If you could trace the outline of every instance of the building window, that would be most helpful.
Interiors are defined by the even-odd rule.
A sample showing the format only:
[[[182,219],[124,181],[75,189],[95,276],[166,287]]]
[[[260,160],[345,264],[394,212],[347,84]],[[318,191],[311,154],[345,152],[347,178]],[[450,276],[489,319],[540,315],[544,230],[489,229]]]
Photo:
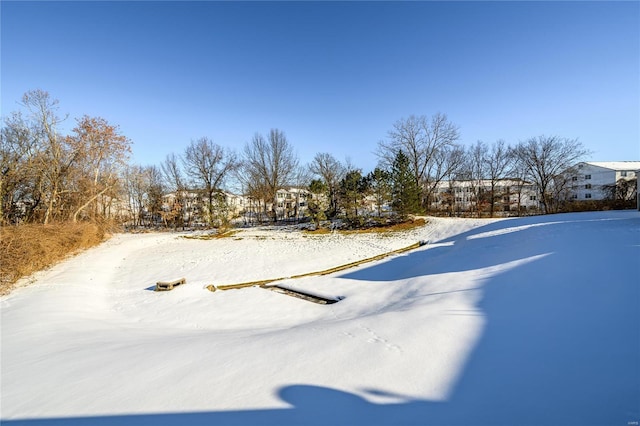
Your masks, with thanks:
[[[578,197],[578,195],[577,194],[573,194],[571,198],[573,199],[577,199]]]
[[[578,177],[577,179],[577,176],[573,176],[572,179],[572,181],[577,181]]]
[[[590,193],[586,193],[585,195],[585,199],[590,199],[592,198],[592,194]]]
[[[627,172],[625,171],[621,171],[621,177],[627,177]]]
[[[591,179],[591,175],[590,174],[586,174],[588,175],[585,175],[585,180],[587,180]]]
[[[532,195],[529,197],[530,201],[536,201],[537,197],[536,195]]]
[[[592,185],[590,184],[586,184],[585,187],[585,189],[591,189],[592,187]]]

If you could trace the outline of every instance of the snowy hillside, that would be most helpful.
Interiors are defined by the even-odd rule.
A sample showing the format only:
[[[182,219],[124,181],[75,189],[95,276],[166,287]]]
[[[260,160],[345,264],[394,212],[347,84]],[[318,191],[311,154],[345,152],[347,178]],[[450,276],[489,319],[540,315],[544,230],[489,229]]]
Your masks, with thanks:
[[[34,282],[1,299],[1,417],[3,425],[254,425],[258,424],[367,425],[427,424],[476,425],[625,425],[640,421],[640,213],[634,211],[569,214],[498,220],[432,219],[423,228],[397,235],[306,235],[294,230],[246,229],[228,239],[190,240],[176,234],[123,234],[30,279]],[[222,285],[319,271],[404,247],[425,239],[430,243],[418,249],[335,274],[283,281],[283,285],[342,300],[332,305],[320,305],[256,287],[213,292],[203,289],[208,284]],[[156,281],[185,277],[188,283],[168,292],[151,292]]]

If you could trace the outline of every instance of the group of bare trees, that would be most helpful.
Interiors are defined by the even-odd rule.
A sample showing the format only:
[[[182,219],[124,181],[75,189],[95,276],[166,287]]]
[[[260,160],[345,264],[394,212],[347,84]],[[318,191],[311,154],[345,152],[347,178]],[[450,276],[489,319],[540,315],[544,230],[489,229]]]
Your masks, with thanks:
[[[273,222],[277,219],[277,191],[288,186],[295,185],[300,178],[299,161],[293,147],[282,130],[272,129],[267,138],[257,132],[251,141],[244,146],[243,155],[237,176],[242,185],[243,193],[263,208],[258,210],[266,213],[270,205],[269,213]]]
[[[548,137],[540,136],[518,143],[513,151],[514,167],[520,167],[523,175],[536,185],[544,213],[550,213],[557,212],[562,202],[568,199],[571,181],[576,172],[573,167],[589,153],[577,139],[568,139],[555,136]]]
[[[407,157],[421,197],[420,210],[429,211],[442,181],[467,181],[474,195],[476,209],[482,205],[482,200],[487,204],[489,215],[494,216],[496,200],[503,196],[496,191],[498,183],[508,178],[522,185],[526,182],[536,188],[543,213],[557,212],[561,202],[565,199],[573,173],[572,167],[589,153],[577,139],[569,139],[556,136],[538,136],[519,142],[514,146],[508,146],[505,141],[499,140],[489,145],[481,140],[466,148],[458,143],[460,137],[458,127],[449,121],[445,115],[439,113],[431,117],[413,116],[397,121],[388,135],[388,139],[379,143],[378,154],[383,164],[390,164],[400,151]]]
[[[298,167],[298,159],[284,132],[272,128],[267,138],[258,133],[245,146],[240,156],[232,150],[222,147],[206,137],[190,142],[182,154],[170,153],[160,167],[165,192],[174,194],[173,203],[169,211],[155,212],[155,216],[162,216],[164,223],[170,222],[178,226],[190,224],[190,217],[196,215],[209,226],[225,226],[230,218],[230,209],[225,188],[237,184],[242,194],[255,204],[257,211],[275,221],[276,215],[276,191],[294,183]],[[196,200],[189,199],[195,195],[200,199]]]
[[[59,116],[58,102],[42,89],[26,92],[22,99],[23,111],[15,112],[5,118],[1,132],[0,169],[0,193],[2,197],[0,205],[0,222],[13,223],[20,221],[41,222],[46,224],[52,221],[76,221],[83,217],[96,218],[106,213],[119,190],[119,182],[130,151],[131,141],[120,133],[118,127],[110,124],[104,118],[84,116],[76,120],[77,124],[69,135],[62,135],[60,130],[61,124],[65,118]]]
[[[309,191],[308,211],[314,220],[341,217],[357,219],[363,215],[365,200],[375,200],[374,214],[380,216],[390,209],[401,216],[429,211],[441,192],[443,181],[466,180],[473,189],[477,208],[485,208],[492,217],[500,195],[496,189],[499,182],[507,178],[532,184],[538,189],[543,213],[555,212],[568,186],[572,166],[588,153],[577,140],[551,136],[533,137],[509,147],[502,139],[490,144],[479,141],[467,147],[461,145],[459,128],[441,113],[430,116],[409,116],[394,123],[386,138],[378,143],[379,167],[367,174],[348,161],[342,162],[329,153],[318,152],[309,164],[301,165],[293,147],[283,131],[273,128],[266,136],[256,133],[239,154],[215,143],[206,137],[191,141],[182,153],[170,153],[159,166],[128,165],[131,141],[119,132],[119,128],[98,117],[81,117],[69,135],[62,135],[58,103],[46,91],[34,90],[26,93],[22,99],[22,110],[5,117],[1,133],[0,217],[3,223],[63,221],[117,216],[111,210],[116,202],[126,205],[136,224],[152,221],[179,226],[189,222],[195,211],[210,225],[219,225],[229,217],[224,189],[232,183],[268,219],[277,220],[278,190],[294,186]],[[165,196],[173,193],[173,202],[168,210]],[[198,203],[190,199],[193,193],[198,193]]]
[[[125,198],[135,226],[158,225],[177,227],[191,226],[196,220],[209,226],[225,225],[228,220],[228,206],[223,188],[229,176],[238,169],[239,163],[234,152],[215,143],[206,136],[189,142],[182,153],[170,153],[159,166],[149,166],[129,165],[124,176]]]

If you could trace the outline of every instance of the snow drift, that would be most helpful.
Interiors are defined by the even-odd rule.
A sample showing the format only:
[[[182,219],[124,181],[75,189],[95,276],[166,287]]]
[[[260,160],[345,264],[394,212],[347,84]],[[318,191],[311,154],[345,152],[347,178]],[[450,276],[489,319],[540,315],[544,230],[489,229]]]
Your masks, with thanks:
[[[246,229],[229,239],[193,240],[174,234],[117,235],[107,242],[30,278],[32,283],[2,298],[2,334],[1,419],[6,425],[173,424],[209,425],[214,424],[453,424],[626,424],[640,420],[640,322],[637,315],[639,302],[640,213],[629,211],[570,214],[499,220],[432,219],[421,229],[394,235],[306,235],[292,229]],[[284,286],[342,300],[332,305],[319,305],[260,288],[209,292],[203,288],[211,284],[222,285],[322,270],[404,247],[421,240],[429,240],[428,246],[335,274],[279,282]],[[188,283],[168,292],[152,292],[157,281],[186,277]]]

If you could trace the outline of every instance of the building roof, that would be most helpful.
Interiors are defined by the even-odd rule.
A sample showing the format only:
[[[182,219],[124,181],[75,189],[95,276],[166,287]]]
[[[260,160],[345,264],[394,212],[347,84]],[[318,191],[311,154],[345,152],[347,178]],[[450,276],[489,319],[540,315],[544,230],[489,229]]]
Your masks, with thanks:
[[[618,171],[633,171],[640,170],[640,161],[614,161],[610,162],[585,162],[584,164],[605,168]]]

